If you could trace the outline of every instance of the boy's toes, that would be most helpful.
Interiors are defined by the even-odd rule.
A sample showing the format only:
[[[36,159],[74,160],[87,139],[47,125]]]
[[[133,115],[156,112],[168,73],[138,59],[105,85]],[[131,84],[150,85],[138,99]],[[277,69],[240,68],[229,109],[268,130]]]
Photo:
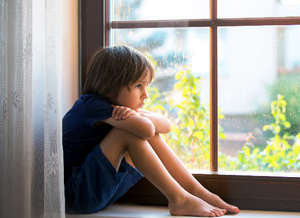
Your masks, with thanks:
[[[223,215],[220,211],[216,210],[214,211],[217,218],[218,217],[219,217]]]
[[[219,212],[216,210],[212,210],[211,213],[213,213],[215,217],[219,217]]]
[[[231,207],[227,208],[227,212],[232,213],[236,213],[236,214],[240,212],[239,208],[235,206],[229,206]]]
[[[226,214],[227,210],[225,209],[221,209],[223,215]]]
[[[224,210],[216,208],[212,210],[212,214],[213,212],[215,216],[218,217],[223,216],[225,214],[226,210],[225,209],[225,213]]]
[[[209,212],[208,217],[216,217],[215,213],[211,212]]]

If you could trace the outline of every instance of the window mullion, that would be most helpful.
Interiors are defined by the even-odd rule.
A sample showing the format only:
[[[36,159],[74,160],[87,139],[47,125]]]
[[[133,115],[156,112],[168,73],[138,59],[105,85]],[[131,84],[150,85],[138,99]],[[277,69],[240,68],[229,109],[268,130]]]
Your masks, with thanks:
[[[217,0],[210,0],[210,18],[212,21],[212,25],[210,28],[210,169],[213,173],[218,171],[218,86],[217,63],[217,27],[214,21],[217,19]]]
[[[106,47],[110,46],[110,32],[111,28],[110,23],[111,22],[110,19],[110,0],[105,0],[103,1],[105,5],[104,8],[104,31],[105,29],[103,36],[104,34],[105,40],[105,45],[104,43],[105,47]]]
[[[112,21],[111,24],[112,29],[125,29],[144,28],[177,28],[198,27],[209,27],[212,25],[212,21],[209,19],[186,19],[182,20],[140,20],[120,21]]]
[[[256,26],[277,25],[299,25],[300,23],[300,17],[260,17],[256,18],[230,18],[218,19],[213,22],[218,26]]]

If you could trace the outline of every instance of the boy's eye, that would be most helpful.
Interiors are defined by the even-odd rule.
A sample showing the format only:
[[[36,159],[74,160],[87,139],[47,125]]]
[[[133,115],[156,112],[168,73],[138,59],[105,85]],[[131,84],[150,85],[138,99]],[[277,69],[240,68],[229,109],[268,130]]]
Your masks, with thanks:
[[[137,85],[136,84],[136,88],[140,88],[141,86],[141,84]]]

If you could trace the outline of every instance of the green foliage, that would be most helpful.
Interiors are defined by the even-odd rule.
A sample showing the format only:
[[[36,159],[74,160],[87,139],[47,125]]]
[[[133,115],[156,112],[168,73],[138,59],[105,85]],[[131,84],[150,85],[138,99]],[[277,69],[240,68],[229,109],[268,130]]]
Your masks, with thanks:
[[[285,128],[282,129],[283,132],[290,132],[293,134],[300,132],[300,75],[298,74],[289,74],[285,75],[279,75],[279,76],[274,83],[269,89],[270,91],[270,95],[271,99],[276,99],[277,94],[279,93],[284,96],[285,96],[285,100],[288,106],[286,109],[286,113],[285,114],[287,121],[288,119],[292,127],[287,129]]]
[[[181,94],[181,100],[179,104],[174,105],[172,99],[166,97],[171,95],[171,93],[165,94],[165,97],[159,94],[157,89],[153,88],[149,88],[149,98],[146,105],[146,108],[152,110],[158,109],[167,115],[175,112],[177,115],[174,120],[171,114],[169,119],[173,119],[173,124],[170,133],[163,136],[168,144],[185,164],[190,169],[209,169],[210,155],[209,148],[210,150],[210,145],[209,141],[210,135],[209,109],[208,105],[203,104],[200,97],[201,91],[201,79],[192,75],[189,68],[186,68],[186,70],[178,72],[175,76],[175,80],[179,81],[175,84],[173,92]],[[220,137],[226,138],[221,127],[220,129]],[[168,112],[166,112],[165,105],[172,105]],[[224,117],[219,109],[219,120]],[[157,104],[159,104],[159,108],[156,108]]]
[[[188,169],[209,169],[210,157],[210,141],[209,106],[202,103],[200,98],[201,92],[201,79],[193,76],[188,67],[186,70],[178,72],[174,78],[178,81],[174,86],[172,93],[159,93],[158,89],[154,87],[149,87],[149,97],[146,102],[145,108],[154,111],[159,111],[169,118],[173,123],[170,133],[163,136],[167,143],[175,152],[184,163]],[[261,150],[260,148],[255,148],[252,143],[254,137],[250,132],[242,149],[236,157],[227,156],[219,152],[219,167],[231,171],[247,171],[270,172],[300,172],[300,133],[293,135],[287,132],[282,134],[282,129],[288,129],[292,126],[286,119],[287,104],[283,96],[277,94],[277,100],[271,103],[271,111],[274,121],[268,125],[263,126],[263,130],[271,132],[273,136],[269,140],[265,148]],[[173,93],[181,94],[181,102],[175,105],[170,97]],[[223,127],[219,126],[219,137],[224,139]],[[224,118],[219,108],[219,119]]]
[[[200,95],[201,93],[201,82],[199,78],[196,78],[191,74],[189,68],[185,71],[181,71],[176,74],[175,78],[178,82],[175,84],[174,89],[180,91],[182,99],[181,102],[173,107],[177,109],[177,117],[170,133],[167,138],[167,142],[185,163],[189,169],[209,168],[209,137],[210,133],[209,124],[209,108],[205,105],[201,103]]]
[[[300,132],[296,135],[291,135],[288,133],[281,134],[282,128],[290,128],[290,123],[286,119],[285,113],[286,111],[286,102],[281,95],[277,95],[277,101],[273,101],[271,104],[271,112],[274,119],[274,122],[270,124],[263,127],[263,131],[271,131],[274,136],[269,139],[266,146],[261,152],[259,148],[249,148],[253,147],[251,139],[255,139],[254,138],[251,133],[249,135],[244,146],[242,151],[239,152],[238,158],[229,158],[222,156],[219,160],[224,167],[229,170],[255,171],[272,172],[298,172],[300,169]],[[290,143],[293,141],[294,142],[291,146]]]

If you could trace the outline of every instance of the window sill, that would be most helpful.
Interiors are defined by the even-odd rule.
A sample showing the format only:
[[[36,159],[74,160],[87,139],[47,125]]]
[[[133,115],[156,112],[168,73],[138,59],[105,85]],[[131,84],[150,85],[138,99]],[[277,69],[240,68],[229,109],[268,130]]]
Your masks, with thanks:
[[[279,211],[300,212],[300,174],[291,175],[273,174],[258,173],[252,174],[243,173],[243,174],[236,175],[221,173],[204,173],[199,171],[193,173],[194,177],[205,187],[212,192],[216,194],[229,203],[237,206],[243,210],[258,210]],[[117,201],[123,203],[133,203],[145,205],[157,205],[155,206],[167,205],[167,200],[147,179],[143,178],[123,196]]]
[[[127,218],[138,217],[142,218],[149,217],[154,218],[173,217],[169,213],[167,207],[151,206],[124,205],[114,204],[102,211],[92,214],[74,214],[66,215],[66,218],[93,218],[110,217]],[[299,218],[300,213],[290,212],[285,212],[263,211],[257,211],[243,210],[238,214],[233,217],[263,218],[274,218],[278,217],[293,218]],[[179,216],[181,217],[190,217],[192,216]]]

